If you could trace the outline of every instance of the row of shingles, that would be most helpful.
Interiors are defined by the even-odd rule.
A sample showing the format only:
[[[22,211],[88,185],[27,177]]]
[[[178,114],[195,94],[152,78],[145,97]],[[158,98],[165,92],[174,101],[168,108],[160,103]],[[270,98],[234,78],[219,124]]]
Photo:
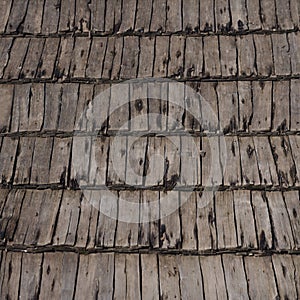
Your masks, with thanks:
[[[148,37],[129,36],[125,37],[95,37],[91,39],[85,37],[39,38],[2,38],[0,42],[2,67],[1,72],[1,79],[5,81],[21,79],[51,80],[92,79],[115,80],[145,77],[167,77],[180,79],[185,78],[231,78],[283,76],[298,75],[300,71],[299,56],[297,50],[300,42],[298,33],[281,34],[275,33],[270,35],[252,34],[240,36],[214,36],[196,37],[179,35]]]
[[[171,189],[175,187],[194,186],[240,186],[257,185],[283,187],[299,185],[299,136],[279,137],[270,137],[270,143],[268,137],[243,137],[229,136],[224,139],[212,138],[172,137],[168,138],[155,137],[143,138],[128,137],[106,138],[80,137],[73,138],[43,137],[26,137],[16,138],[4,137],[2,141],[0,158],[2,163],[1,172],[1,183],[19,185],[46,185],[50,184],[75,187],[81,186],[103,186],[107,184],[113,186],[125,185],[138,188],[156,186],[162,189]]]
[[[44,35],[74,31],[87,32],[113,33],[118,32],[183,32],[223,32],[253,30],[293,29],[299,27],[299,14],[300,6],[296,0],[291,0],[287,3],[281,0],[255,1],[248,3],[244,0],[233,1],[215,0],[204,1],[194,0],[186,2],[182,0],[172,1],[168,0],[160,1],[153,1],[147,0],[141,1],[103,0],[99,1],[93,0],[89,2],[84,0],[63,0],[59,2],[55,0],[44,0],[37,3],[33,0],[20,1],[12,1],[6,0],[3,5],[1,16],[0,33],[19,33],[40,34]]]
[[[115,192],[103,191],[88,191],[28,190],[1,190],[1,239],[7,246],[18,247],[40,247],[45,246],[50,248],[71,247],[89,249],[103,248],[152,249],[178,249],[196,251],[245,251],[250,250],[257,251],[280,250],[292,251],[300,248],[299,219],[300,208],[298,191],[276,192],[249,191],[245,190],[211,192],[207,191],[202,193],[190,192],[124,191]]]
[[[140,189],[153,187],[162,190],[171,190],[175,188],[225,186],[244,186],[285,187],[299,186],[300,162],[299,150],[300,144],[300,135],[278,136],[255,136],[195,137],[185,136],[153,137],[120,136],[114,137],[101,137],[85,136],[65,137],[5,137],[1,139],[0,165],[1,183],[3,185],[62,186],[67,186],[73,188],[82,187],[103,186],[108,185],[115,189],[119,187]]]
[[[117,85],[103,84],[51,84],[33,83],[21,84],[8,84],[0,86],[1,94],[0,101],[2,109],[0,117],[0,130],[3,134],[32,132],[70,133],[77,130],[82,131],[96,131],[100,130],[105,133],[120,131],[161,133],[177,131],[200,132],[216,132],[220,130],[223,134],[241,132],[282,132],[299,130],[299,80],[286,80],[282,81],[258,81],[206,82],[177,83],[173,82],[157,82],[125,83]]]
[[[82,297],[94,298],[101,297],[108,299],[151,299],[155,298],[214,299],[227,299],[243,297],[243,299],[264,298],[275,298],[296,299],[300,288],[299,256],[283,254],[268,256],[239,256],[232,254],[228,254],[209,256],[180,256],[157,254],[125,254],[103,253],[81,255],[65,252],[36,254],[32,253],[8,252],[2,251],[1,256],[1,295],[10,299],[27,298],[44,299],[45,297],[82,299]]]

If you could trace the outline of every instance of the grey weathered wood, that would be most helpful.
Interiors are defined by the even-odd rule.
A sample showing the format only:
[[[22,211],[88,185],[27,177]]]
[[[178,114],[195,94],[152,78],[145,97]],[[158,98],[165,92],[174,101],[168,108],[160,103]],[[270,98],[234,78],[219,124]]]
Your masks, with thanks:
[[[168,130],[171,131],[181,130],[184,129],[184,125],[185,105],[185,87],[183,84],[179,84],[175,82],[170,82],[168,85],[168,115],[167,120]]]
[[[181,238],[180,218],[178,209],[179,207],[179,192],[175,191],[171,191],[167,192],[161,192],[160,195],[160,244],[161,248],[181,248],[182,236]]]
[[[65,190],[62,198],[61,205],[59,211],[55,233],[53,239],[53,245],[68,245],[73,246],[76,241],[76,233],[79,219],[80,209],[80,204],[81,194],[77,191]]]
[[[13,104],[13,98],[14,86],[12,85],[2,85],[0,89],[1,96],[0,97],[0,105],[1,109],[0,120],[0,132],[8,132],[10,129],[11,112],[11,108]]]
[[[206,36],[204,37],[203,38],[203,49],[204,53],[205,69],[205,76],[208,77],[212,77],[219,76],[221,75],[221,71],[219,55],[219,46],[218,37],[216,36]]]
[[[220,127],[225,134],[229,132],[236,132],[238,125],[239,106],[238,108],[238,95],[237,86],[235,82],[223,82],[218,84],[216,91],[218,96],[219,110],[220,114],[219,115]]]
[[[236,1],[230,1],[230,6],[232,22],[232,26],[234,30],[238,31],[243,30],[247,30],[248,28],[248,16],[249,12],[247,10],[248,2],[246,5],[246,0],[240,0]]]
[[[23,31],[25,33],[37,34],[41,33],[41,29],[43,16],[43,9],[45,0],[41,1],[37,0],[29,0],[29,2],[27,8],[26,14],[23,25],[24,26]]]
[[[205,298],[210,299],[226,299],[227,297],[226,285],[222,267],[221,256],[204,256],[200,258],[200,263],[202,271],[204,288],[204,292]]]
[[[180,280],[180,291],[182,299],[195,299],[203,297],[203,291],[202,276],[199,263],[199,257],[195,256],[179,256],[179,262],[178,264]]]
[[[8,63],[10,55],[9,56],[9,52],[11,48],[13,42],[13,38],[6,38],[0,40],[0,66],[1,64],[0,71],[0,78],[2,78],[4,74],[4,71]]]
[[[282,193],[277,191],[275,192],[267,192],[266,195],[268,203],[270,213],[272,220],[272,227],[274,235],[274,245],[276,249],[294,249],[294,242],[293,235],[289,218],[283,198]]]
[[[116,299],[141,299],[140,288],[140,280],[138,280],[140,277],[139,258],[139,254],[115,254],[115,271],[114,280],[115,278],[114,297]]]
[[[53,145],[53,138],[51,137],[49,137],[44,138],[36,138],[35,142],[33,155],[31,168],[30,181],[31,184],[45,184],[49,183],[49,177],[50,161]]]
[[[274,60],[274,66],[275,74],[278,75],[288,75],[291,73],[291,69],[290,56],[289,54],[290,50],[286,34],[276,34],[272,35],[272,41]]]
[[[91,30],[98,32],[104,32],[105,28],[105,9],[106,1],[104,0],[99,1],[95,0],[93,0],[89,3],[89,7],[91,11]]]
[[[262,192],[257,191],[253,191],[251,192],[252,198],[252,200],[251,200],[255,218],[256,230],[257,231],[258,245],[261,250],[271,249],[273,245],[273,240],[270,219],[268,209],[268,205],[266,201],[265,197],[262,196]]]
[[[6,203],[7,197],[9,193],[9,190],[7,189],[0,189],[0,215],[2,215],[3,210]]]
[[[237,235],[237,241],[238,247],[245,248],[257,248],[257,239],[256,234],[255,223],[251,203],[251,198],[250,191],[236,190],[234,193],[234,205],[236,225]]]
[[[299,185],[300,183],[300,150],[299,152],[300,146],[300,136],[298,135],[291,135],[290,137],[289,135],[289,140],[291,148],[292,156],[293,160],[295,164],[298,180],[295,185]]]
[[[164,184],[165,184],[167,188],[171,188],[175,187],[180,180],[180,162],[181,158],[180,141],[180,137],[176,136],[173,136],[165,140],[165,167],[166,171],[165,176],[165,180]]]
[[[57,0],[45,0],[44,6],[43,19],[41,32],[44,34],[50,34],[57,33],[58,29],[58,25],[60,12],[60,8],[57,4]]]
[[[85,76],[85,71],[87,66],[89,51],[90,46],[91,42],[90,38],[80,37],[75,38],[75,43],[73,51],[71,64],[70,67],[70,76],[76,78],[84,78]],[[94,61],[94,62],[97,67],[96,61]]]
[[[299,181],[297,174],[297,170],[292,157],[290,145],[288,139],[283,136],[281,137],[270,137],[270,141],[275,161],[277,166],[277,170],[279,179],[279,184],[283,186],[291,186],[295,185],[295,183]]]
[[[255,62],[255,51],[253,35],[242,35],[235,38],[237,39],[238,59],[238,67],[239,73],[238,71],[239,76],[252,76],[257,74],[257,72]]]
[[[280,255],[276,254],[272,256],[272,260],[277,281],[278,290],[280,298],[292,299],[297,298],[297,293],[295,279],[295,267],[291,256],[289,255]]]
[[[37,254],[27,253],[23,253],[22,258],[22,265],[20,278],[20,282],[19,299],[32,299],[38,297],[39,289],[40,279],[42,275],[42,264],[43,254],[39,253]]]
[[[139,78],[152,77],[153,71],[153,66],[154,60],[150,59],[155,57],[154,56],[155,38],[153,37],[144,37],[140,39],[140,54],[139,63],[138,76]]]
[[[184,57],[185,53],[184,52],[185,42],[185,38],[181,36],[178,36],[172,35],[170,39],[170,58],[168,64],[168,77],[182,78],[184,71]]]
[[[70,31],[71,31],[74,29],[75,23],[75,16],[76,2],[74,1],[66,0],[62,0],[60,4],[60,9],[59,28],[59,32]]]
[[[219,41],[220,45],[221,61],[221,72],[223,77],[237,76],[237,50],[235,38],[234,36],[220,36]]]
[[[263,76],[271,76],[274,72],[274,67],[272,57],[272,47],[271,36],[269,35],[253,35],[255,47],[256,63],[258,75]]]
[[[28,125],[28,131],[40,131],[42,127],[44,115],[44,94],[45,88],[44,84],[33,83],[31,87],[30,107]]]
[[[275,0],[276,10],[276,14],[279,28],[284,30],[285,29],[289,29],[293,28],[292,15],[291,10],[293,9],[290,4],[291,3],[285,3],[284,1],[276,0]]]
[[[296,0],[290,0],[289,2],[290,8],[290,12],[292,20],[292,23],[294,27],[300,26],[299,25],[300,22],[299,17],[300,5],[298,1]]]
[[[234,208],[233,191],[223,191],[221,192],[216,192],[215,197],[216,215],[217,233],[218,245],[218,249],[224,249],[233,248],[237,246],[236,233],[235,223]]]
[[[202,76],[203,68],[203,55],[202,42],[202,38],[200,37],[193,37],[191,36],[186,38],[186,42],[185,55],[184,59],[185,61],[185,70],[184,76],[187,77],[200,77]]]
[[[210,1],[200,1],[200,26],[200,31],[204,31],[206,32],[211,31],[215,31],[215,26],[214,7],[214,1],[212,0],[208,0]]]
[[[224,268],[225,277],[228,295],[229,299],[249,299],[247,287],[247,281],[244,269],[243,262],[243,257],[230,254],[223,254],[222,257]]]
[[[180,282],[178,262],[178,257],[173,255],[162,255],[160,256],[159,257],[159,271],[160,277],[159,275],[160,287],[160,298],[163,299],[179,299],[181,298],[180,291],[180,285],[179,287]]]
[[[135,78],[137,77],[137,72],[139,56],[140,49],[139,48],[139,38],[135,36],[126,36],[128,37],[124,37],[124,43],[121,68],[120,75],[121,80],[122,79],[126,79]]]
[[[248,281],[249,291],[249,295],[250,299],[254,299],[261,298],[259,299],[268,298],[274,298],[278,297],[278,293],[275,279],[270,256],[256,257],[254,258],[249,256],[244,258],[245,263],[245,267]],[[257,276],[258,273],[261,276]]]
[[[21,273],[22,257],[22,252],[3,252],[3,256],[1,264],[1,271],[0,278],[1,284],[0,297],[4,299],[6,297],[12,299],[18,299],[18,289],[20,282]]]
[[[296,50],[299,49],[300,41],[300,35],[297,33],[289,33],[288,36],[288,40],[290,48],[291,65],[291,70],[293,74],[299,74],[300,72],[300,60],[299,51]]]
[[[60,40],[59,38],[48,38],[44,40],[46,41],[45,42],[42,55],[38,65],[37,71],[37,75],[35,75],[39,78],[52,78],[53,74],[54,67],[59,46]]]
[[[8,137],[4,137],[2,141],[2,144],[0,156],[0,173],[1,183],[3,184],[7,183],[11,183],[13,179],[13,173],[15,158],[17,153],[18,139]]]
[[[118,32],[124,32],[134,30],[135,21],[137,6],[136,8],[137,1],[133,0],[129,0],[127,1],[122,3],[122,15],[120,28],[119,28]]]
[[[256,185],[260,184],[260,179],[257,159],[257,155],[255,149],[254,143],[252,137],[242,137],[240,138],[239,139],[239,146],[241,158],[241,167],[242,179],[243,185]]]
[[[261,23],[260,12],[260,1],[258,0],[255,0],[247,2],[247,7],[249,30],[261,29],[262,25]]]
[[[212,186],[221,185],[223,176],[219,156],[220,152],[219,145],[219,141],[218,137],[211,136],[213,137],[203,137],[202,140],[201,150],[202,152],[201,162],[202,176],[201,175],[202,181],[202,186]]]
[[[71,39],[66,37],[62,37],[60,41],[59,55],[58,55],[57,59],[57,63],[54,72],[54,77],[59,78],[64,80],[65,79],[70,76],[70,66],[73,54],[73,50],[75,42],[75,39]]]
[[[20,72],[22,68],[29,42],[28,38],[23,39],[19,38],[16,38],[13,43],[10,53],[8,62],[6,67],[5,70],[3,78],[6,79],[18,79],[19,77]]]
[[[10,0],[6,0],[2,1],[2,7],[0,15],[0,33],[4,33],[6,28],[7,22],[9,17],[12,4],[12,1]]]
[[[289,192],[284,192],[284,199],[288,213],[290,221],[296,248],[299,249],[300,241],[300,224],[299,217],[298,217],[300,213],[299,192],[297,191],[287,191]]]
[[[166,29],[166,11],[167,1],[165,0],[162,1],[158,0],[153,0],[152,5],[152,15],[150,27],[150,31],[153,32],[162,31],[163,33]]]
[[[300,128],[300,117],[299,119],[300,111],[300,102],[298,101],[300,93],[300,85],[298,80],[291,80],[291,88],[290,95],[291,99],[290,106],[290,119],[291,125],[290,130],[299,130]]]
[[[250,128],[253,131],[269,131],[271,128],[271,122],[272,100],[272,82],[256,81],[252,82],[253,94],[253,116]]]
[[[244,131],[249,131],[249,127],[251,123],[252,115],[252,101],[251,86],[251,82],[245,81],[239,81],[238,84],[238,89],[239,109],[239,122],[238,129]]]
[[[166,27],[166,31],[169,32],[177,32],[182,30],[182,0],[177,0],[173,1],[167,0],[167,12]]]
[[[122,15],[122,1],[120,0],[115,0],[111,1],[106,1],[105,21],[105,31],[108,32],[115,32],[119,30],[122,18],[121,13]]]
[[[154,67],[153,76],[156,77],[166,77],[167,75],[168,66],[169,60],[169,41],[170,41],[169,37],[159,36],[156,37],[155,48],[155,56]]]
[[[84,297],[92,298],[94,299],[98,297],[104,297],[107,299],[112,298],[113,294],[114,258],[114,253],[96,253],[98,254],[81,255],[80,258],[78,273],[78,279],[76,283],[76,290],[75,299],[81,299]]]
[[[43,299],[50,297],[54,299],[60,298],[64,298],[68,299],[73,298],[75,287],[78,259],[78,254],[74,253],[66,252],[48,252],[44,253],[43,268],[42,277],[40,287],[40,298]]]
[[[268,185],[278,185],[278,177],[275,164],[268,139],[267,137],[257,136],[258,137],[253,137],[257,159],[258,165],[261,184]]]
[[[121,59],[122,52],[123,40],[122,38],[108,37],[105,56],[103,63],[103,67],[102,76],[103,79],[118,78],[120,69]]]
[[[270,1],[265,1],[260,3],[260,17],[262,24],[262,29],[269,30],[275,29],[276,27],[276,16],[275,5],[274,0],[268,0]]]
[[[98,38],[93,38],[90,51],[90,54],[88,58],[88,62],[86,68],[86,76],[89,78],[101,78],[104,61],[105,54],[107,45],[107,38],[105,37],[100,37]]]
[[[180,201],[181,207],[180,205],[181,219],[182,241],[182,248],[190,250],[197,250],[197,214],[197,210],[196,193],[180,192]]]
[[[289,105],[286,105],[289,101],[290,83],[287,81],[279,81],[277,82],[273,82],[273,117],[272,124],[273,130],[280,131],[285,131],[289,129],[290,119],[289,109]]]
[[[137,7],[135,23],[135,31],[146,32],[148,32],[150,28],[151,17],[152,7],[152,0],[145,0],[147,1],[139,2],[137,3]]]
[[[199,30],[199,1],[195,0],[192,0],[188,1],[183,1],[182,4],[182,13],[183,21],[182,19],[183,24],[183,28],[182,29],[188,32],[198,32]]]
[[[217,249],[216,223],[216,219],[214,207],[214,195],[212,191],[206,191],[202,193],[196,193],[197,199],[197,223],[198,245],[198,250]]]
[[[38,38],[32,38],[30,40],[28,48],[26,57],[24,61],[20,75],[21,78],[35,78],[36,73],[41,56],[43,48],[44,43],[44,39]]]
[[[14,179],[14,184],[29,184],[30,182],[30,176],[31,172],[32,160],[34,149],[35,141],[35,137],[21,137],[19,143],[18,154],[16,168]]]
[[[141,268],[142,272],[140,276],[142,277],[141,284],[141,291],[142,289],[141,295],[142,299],[148,300],[152,300],[156,299],[159,295],[159,285],[158,278],[157,273],[158,275],[158,269],[157,262],[158,260],[156,255],[142,254],[141,255]]]
[[[14,32],[18,33],[22,33],[23,29],[23,25],[22,23],[27,12],[28,0],[24,0],[26,1],[17,1],[13,2],[11,8],[9,17],[8,22],[6,28],[6,32],[9,33],[14,33]]]
[[[90,1],[84,0],[76,0],[76,4],[75,19],[75,28],[80,31],[83,32],[89,32],[91,28],[91,16]]]
[[[138,246],[139,222],[140,195],[140,191],[121,191],[119,194],[118,219],[116,230],[116,238],[115,243],[116,247],[134,247]]]
[[[78,99],[79,84],[67,83],[63,85],[62,94],[60,104],[59,118],[58,127],[58,131],[65,132],[72,132],[74,129],[75,125],[75,121],[76,111]]]
[[[216,0],[215,3],[214,12],[215,10],[215,17],[216,31],[228,31],[230,28],[231,23],[230,22],[231,20],[230,16],[231,12],[230,11],[229,2],[225,0]]]

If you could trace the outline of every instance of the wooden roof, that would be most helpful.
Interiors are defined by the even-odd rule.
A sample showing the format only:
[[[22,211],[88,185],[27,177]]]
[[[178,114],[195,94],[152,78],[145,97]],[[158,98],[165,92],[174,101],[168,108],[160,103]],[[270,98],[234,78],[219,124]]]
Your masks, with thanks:
[[[6,0],[1,2],[0,19],[0,299],[242,299],[297,299],[300,292],[300,82],[300,13],[300,3],[295,0],[205,0],[105,0],[42,0]],[[191,96],[191,90],[202,95],[217,118],[216,122],[205,121],[205,106]],[[133,212],[140,222],[127,222],[121,217],[127,212],[122,199],[128,199],[139,208]],[[85,151],[74,164],[75,149],[82,145]],[[166,202],[166,195],[170,196],[175,208],[170,214]],[[123,99],[125,104],[114,111],[112,107],[119,104],[118,99]],[[97,115],[103,122],[88,118],[92,114]],[[108,192],[115,201],[105,201]],[[151,156],[160,156],[161,160],[151,160]],[[179,99],[175,106],[173,98]]]

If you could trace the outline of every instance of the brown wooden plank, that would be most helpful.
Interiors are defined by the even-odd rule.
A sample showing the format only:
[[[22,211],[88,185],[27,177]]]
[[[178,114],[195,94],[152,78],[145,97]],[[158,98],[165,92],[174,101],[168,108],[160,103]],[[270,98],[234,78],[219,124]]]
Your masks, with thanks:
[[[134,247],[138,246],[139,224],[140,192],[138,191],[121,191],[119,194],[118,219],[116,230],[116,238],[115,243],[116,247]]]
[[[44,4],[45,0],[41,1],[37,0],[29,0],[29,2],[27,8],[26,14],[23,25],[24,26],[23,31],[23,33],[37,34],[41,33],[41,31],[43,15]]]
[[[183,1],[182,4],[182,18],[183,26],[182,30],[184,30],[188,32],[198,32],[199,30],[199,1],[195,0],[191,0],[187,1]]]
[[[122,2],[122,13],[121,24],[119,29],[118,32],[123,32],[130,31],[134,30],[134,27],[136,14],[137,6],[136,8],[137,2],[138,1],[132,0],[127,0],[126,2]]]
[[[215,26],[214,7],[214,1],[212,0],[208,0],[210,1],[200,1],[200,31],[204,31],[206,32],[211,31],[215,31]]]
[[[2,85],[0,89],[1,94],[0,99],[1,114],[0,115],[0,132],[7,132],[10,130],[11,110],[13,103],[13,98],[14,86],[12,85]]]
[[[105,28],[105,9],[106,1],[104,0],[99,1],[95,0],[93,0],[89,3],[89,7],[91,11],[91,30],[98,32],[104,32]]]
[[[230,9],[229,2],[225,0],[216,0],[215,3],[214,12],[215,10],[215,15],[216,31],[226,31],[230,30],[231,26],[231,14]]]
[[[245,264],[245,268],[247,276],[249,289],[249,295],[250,299],[265,298],[274,298],[278,296],[278,293],[275,280],[274,273],[272,269],[271,256],[255,257],[250,257],[248,256],[244,258]],[[260,273],[260,276],[256,275]]]
[[[18,139],[16,139],[8,137],[4,137],[2,141],[1,151],[0,156],[0,174],[1,182],[2,184],[11,183],[13,179],[13,174],[14,164],[17,153]]]
[[[154,60],[149,59],[154,57],[155,38],[153,37],[144,37],[140,39],[140,54],[139,63],[138,76],[139,78],[152,77],[153,71],[153,66]]]
[[[122,62],[120,76],[121,79],[126,79],[135,78],[137,77],[137,73],[139,54],[139,41],[138,37],[132,36],[127,36],[129,37],[124,37],[124,45],[122,58]]]
[[[163,299],[179,299],[181,298],[180,293],[180,286],[179,288],[180,281],[178,263],[178,257],[173,255],[162,255],[160,256],[159,257],[159,271],[160,277],[159,275],[160,287],[160,298]]]
[[[246,0],[239,0],[237,1],[230,1],[230,6],[232,22],[232,26],[234,30],[238,31],[243,30],[247,30],[248,28],[248,10],[247,12],[248,3],[246,3]]]
[[[266,200],[263,196],[262,192],[256,191],[252,191],[251,194],[252,196],[251,201],[253,209],[255,220],[257,234],[258,242],[259,249],[263,250],[267,249],[271,249],[273,245],[273,240],[270,219],[268,209],[268,204]]]
[[[251,198],[250,191],[242,190],[235,190],[234,193],[234,205],[235,215],[237,234],[237,239],[238,247],[245,248],[257,248],[257,241],[255,225],[253,213],[251,203]]]
[[[8,63],[10,55],[9,54],[13,42],[13,38],[6,38],[0,40],[0,78],[2,78],[4,74],[4,71]]]
[[[286,3],[283,1],[279,0],[275,0],[276,14],[279,28],[284,30],[285,29],[290,29],[294,27],[293,25],[294,25],[292,21],[291,7],[290,2]]]
[[[53,74],[54,66],[56,59],[57,54],[60,41],[60,39],[58,38],[49,38],[45,39],[45,42],[42,55],[38,65],[37,74],[36,76],[39,78],[52,78]]]
[[[62,200],[57,221],[55,233],[53,239],[53,245],[67,245],[74,246],[76,239],[76,233],[79,219],[80,209],[80,204],[81,194],[77,191],[65,190],[63,194]]]
[[[220,36],[219,41],[220,45],[221,61],[221,72],[223,77],[237,76],[237,50],[235,38],[234,36]]]
[[[28,131],[40,131],[42,127],[44,115],[44,92],[45,88],[44,84],[33,83],[31,87],[30,94],[31,92],[30,103],[30,107],[28,125]]]
[[[108,37],[107,43],[107,47],[103,64],[102,78],[107,79],[111,79],[119,78],[120,64],[121,64],[123,40],[122,38]]]
[[[75,28],[81,32],[89,32],[91,28],[91,13],[90,2],[86,0],[76,0],[75,13]]]
[[[185,86],[174,81],[175,82],[169,82],[168,87],[168,115],[167,119],[168,131],[173,131],[180,130],[184,129],[184,125],[185,105]]]
[[[296,0],[290,0],[289,2],[290,8],[290,12],[292,20],[293,26],[295,27],[299,26],[299,17],[300,5],[298,1]]]
[[[300,136],[296,135],[291,135],[290,137],[289,135],[289,140],[291,148],[292,156],[294,162],[296,167],[296,171],[298,179],[298,182],[295,184],[298,185],[299,185],[300,169],[300,150],[299,152],[300,146]]]
[[[59,32],[70,31],[71,31],[74,29],[75,23],[75,17],[76,1],[66,0],[62,0],[60,4],[60,11],[59,28]]]
[[[252,83],[253,91],[253,116],[250,128],[252,132],[253,131],[269,131],[271,128],[271,122],[272,100],[272,82],[255,81]]]
[[[292,74],[299,74],[300,72],[300,60],[299,51],[296,50],[299,49],[300,41],[300,35],[296,32],[294,33],[289,33],[288,36],[288,41],[290,48],[291,65]]]
[[[207,36],[203,38],[203,49],[204,53],[205,69],[205,76],[210,77],[220,76],[221,75],[221,71],[219,55],[219,46],[218,37],[216,36]]]
[[[155,32],[160,31],[165,32],[166,28],[166,11],[167,1],[165,0],[162,1],[158,0],[153,0],[152,5],[152,16],[151,20],[150,29],[151,32]]]
[[[297,170],[294,162],[292,157],[290,145],[288,139],[283,136],[281,137],[270,137],[270,141],[272,149],[275,162],[277,166],[277,170],[279,179],[279,184],[283,186],[291,186],[295,185],[295,183],[299,181],[297,174]]]
[[[203,68],[203,55],[202,42],[202,38],[200,37],[194,37],[190,36],[186,38],[185,58],[184,56],[185,64],[185,71],[184,76],[187,77],[200,77],[202,76]]]
[[[276,254],[272,255],[272,260],[274,268],[275,276],[276,276],[279,295],[280,298],[291,299],[297,298],[297,293],[294,274],[296,270],[295,269],[293,261],[291,256],[289,255],[281,255]]]
[[[243,262],[243,257],[230,254],[223,254],[222,257],[224,268],[225,277],[228,294],[229,299],[249,299],[247,287],[247,281],[244,269]]]
[[[22,23],[27,12],[28,0],[24,0],[26,1],[17,1],[13,2],[10,11],[9,19],[7,24],[6,31],[8,33],[22,33],[23,29],[23,25]]]
[[[178,36],[172,35],[170,39],[170,58],[168,64],[168,77],[182,78],[184,71],[184,56],[185,38],[181,36]]]
[[[261,184],[268,185],[278,185],[278,177],[275,164],[268,139],[267,137],[257,136],[258,137],[253,137],[257,159],[258,165]]]
[[[242,179],[243,185],[256,185],[260,184],[260,179],[258,166],[257,157],[254,144],[253,139],[252,137],[242,137],[240,138],[239,139],[239,146],[241,158],[241,167]]]
[[[158,260],[156,255],[142,254],[141,255],[141,278],[142,276],[141,285],[141,291],[142,289],[141,295],[142,299],[148,300],[152,300],[157,299],[158,296],[159,298],[159,283],[157,273],[158,275]]]
[[[178,0],[174,1],[167,0],[167,12],[166,27],[166,31],[169,32],[177,32],[182,30],[182,0]]]
[[[42,27],[41,32],[44,34],[50,34],[57,33],[58,29],[58,25],[60,12],[60,8],[57,4],[57,0],[45,0],[44,7],[43,16]]]
[[[178,212],[179,204],[179,192],[175,191],[171,191],[167,192],[160,192],[160,248],[180,248],[182,240],[181,234],[180,221],[179,210]]]
[[[5,70],[3,78],[6,79],[18,79],[19,77],[20,72],[22,68],[29,42],[28,38],[23,39],[19,38],[16,38],[13,43],[10,53],[8,62],[6,67]]]
[[[105,37],[100,37],[98,38],[93,38],[90,51],[90,54],[88,58],[88,62],[86,66],[86,76],[89,78],[101,78],[103,66],[104,64],[104,58],[106,50],[107,44],[107,38]]]
[[[204,256],[200,258],[200,263],[202,271],[203,278],[204,292],[205,298],[210,299],[227,299],[226,285],[223,271],[222,267],[221,256],[217,256]]]
[[[260,2],[260,17],[262,24],[262,29],[269,30],[275,29],[277,24],[276,23],[276,16],[275,5],[274,0],[268,0],[270,1],[266,1]]]
[[[0,15],[0,33],[4,33],[5,31],[8,20],[9,17],[12,4],[12,1],[10,0],[6,0],[2,1],[2,7]]]
[[[61,298],[65,298],[69,299],[73,297],[75,289],[75,285],[77,269],[78,259],[78,254],[74,253],[62,252],[45,252],[44,255],[42,277],[40,287],[40,293],[39,295],[42,300],[49,297],[54,299]]]
[[[116,32],[119,30],[121,22],[122,16],[121,18],[122,8],[122,1],[120,0],[114,0],[112,1],[106,1],[105,21],[105,31],[108,32]]]
[[[294,241],[288,214],[283,198],[282,193],[277,191],[275,192],[267,192],[266,195],[268,203],[271,218],[272,222],[272,227],[274,235],[274,245],[276,249],[294,249]]]
[[[275,73],[274,72],[274,67],[272,57],[272,45],[271,36],[269,35],[253,35],[255,47],[256,61],[256,63],[258,75],[263,76],[270,76]]]
[[[291,88],[290,95],[291,99],[290,109],[290,113],[291,125],[290,130],[295,130],[295,131],[300,129],[300,121],[299,117],[300,113],[300,102],[297,100],[299,100],[300,92],[300,84],[298,80],[291,80]]]
[[[249,127],[251,123],[252,115],[252,97],[251,86],[251,82],[245,81],[240,81],[236,84],[238,84],[238,89],[239,109],[239,124],[238,129],[242,131],[249,131]]]
[[[150,28],[151,17],[152,7],[152,0],[145,0],[147,1],[139,2],[137,3],[137,7],[135,23],[135,31],[144,32],[149,32]]]
[[[166,77],[167,75],[168,66],[169,58],[169,37],[158,36],[156,37],[155,46],[155,56],[154,67],[153,76],[156,77]]]
[[[272,35],[272,41],[274,60],[274,66],[275,74],[278,75],[287,75],[291,74],[291,69],[290,56],[289,51],[290,53],[290,48],[288,43],[287,36],[286,34],[274,34],[276,35]]]
[[[257,72],[255,62],[256,57],[255,54],[255,49],[253,35],[243,35],[237,37],[238,60],[238,71],[239,76],[252,76],[257,74]]]
[[[7,197],[9,193],[9,190],[7,189],[0,189],[0,215],[2,215],[3,210],[6,203]]]
[[[254,1],[247,2],[247,7],[249,30],[261,29],[262,25],[261,26],[260,9],[260,1],[258,0],[252,0]]]

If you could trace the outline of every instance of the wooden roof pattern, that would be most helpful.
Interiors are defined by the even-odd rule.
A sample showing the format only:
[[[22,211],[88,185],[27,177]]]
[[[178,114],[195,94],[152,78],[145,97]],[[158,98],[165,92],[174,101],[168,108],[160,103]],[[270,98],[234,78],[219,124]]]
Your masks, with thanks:
[[[99,0],[6,0],[1,2],[0,19],[0,299],[298,299],[300,294],[300,128],[300,4],[298,0]],[[138,222],[126,222],[128,211],[123,199],[129,200],[136,209],[130,211]],[[215,122],[206,118],[207,104],[216,118]],[[170,213],[167,196],[176,209]],[[200,94],[206,102],[194,97],[194,93]]]

